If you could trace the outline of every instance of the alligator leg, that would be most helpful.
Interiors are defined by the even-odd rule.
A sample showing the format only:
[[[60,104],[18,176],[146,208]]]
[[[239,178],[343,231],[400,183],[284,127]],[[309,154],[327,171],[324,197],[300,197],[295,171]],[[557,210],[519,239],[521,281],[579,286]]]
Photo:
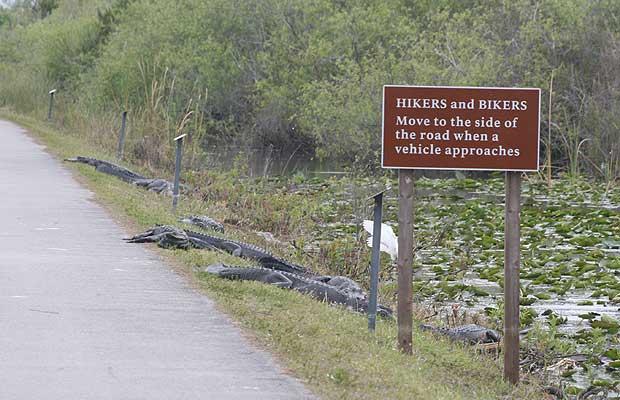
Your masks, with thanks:
[[[129,243],[145,243],[158,242],[160,247],[169,248],[177,248],[188,249],[191,245],[187,236],[184,231],[169,226],[161,225],[152,228],[141,234],[128,238],[123,239]]]
[[[218,271],[218,276],[229,279],[238,280],[257,281],[263,283],[272,285],[280,288],[289,289],[293,286],[293,281],[277,271],[263,270],[255,270],[248,268],[247,270],[239,269],[222,269]]]
[[[242,249],[240,245],[236,243],[224,240],[223,240],[215,246],[225,251],[234,256],[241,257],[242,255]]]
[[[293,283],[292,281],[283,275],[281,274],[276,274],[283,278],[283,280],[275,282],[268,282],[272,285],[280,288],[289,289],[292,287]]]

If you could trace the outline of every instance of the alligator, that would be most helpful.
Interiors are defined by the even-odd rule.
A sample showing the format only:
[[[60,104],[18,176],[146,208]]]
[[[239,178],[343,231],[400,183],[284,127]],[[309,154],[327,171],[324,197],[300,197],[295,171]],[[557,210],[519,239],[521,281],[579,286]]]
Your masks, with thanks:
[[[130,183],[134,183],[136,180],[147,179],[147,178],[128,169],[109,162],[88,157],[78,156],[77,157],[65,159],[68,162],[77,162],[87,164],[93,166],[97,171],[115,176],[124,181]]]
[[[317,300],[324,301],[331,304],[338,304],[343,305],[354,311],[361,312],[368,312],[368,303],[365,299],[361,299],[354,295],[353,296],[335,286],[330,285],[309,277],[295,273],[271,269],[260,266],[243,267],[237,266],[229,266],[221,263],[207,266],[202,271],[224,278],[234,280],[256,281],[288,289],[295,290],[301,293],[309,295]],[[387,318],[392,317],[392,309],[378,304],[377,309],[377,315]]]
[[[97,171],[114,176],[128,183],[130,183],[158,193],[172,194],[173,184],[170,182],[159,178],[152,179],[136,173],[128,169],[106,161],[88,157],[76,156],[78,157],[65,159],[68,162],[77,162],[87,164],[93,166]]]
[[[341,276],[317,276],[312,278],[313,279],[327,284],[334,287],[352,297],[365,300],[367,299],[367,295],[359,285],[358,283],[351,279],[347,277]]]
[[[217,232],[224,233],[224,225],[221,223],[205,215],[198,216],[194,215],[190,215],[179,219],[179,221],[185,223],[195,225],[199,227],[207,230],[211,229]]]
[[[287,261],[273,255],[266,250],[252,244],[214,236],[189,230],[182,230],[187,236],[190,243],[190,247],[200,249],[217,249],[225,251],[232,255],[257,261],[264,267],[281,271],[292,272],[300,274],[308,274],[308,270],[304,267]],[[154,242],[161,243],[162,239],[169,233],[173,236],[178,236],[179,228],[165,225],[161,225],[150,229],[143,233],[130,238],[124,239],[130,242]],[[167,244],[174,243],[174,240],[163,240]],[[188,247],[178,247],[186,249]]]
[[[152,191],[158,193],[163,193],[169,195],[173,195],[173,183],[163,179],[157,178],[154,179],[146,178],[144,179],[140,179],[133,182],[136,186],[143,187],[148,191]]]
[[[499,332],[474,324],[463,325],[452,328],[439,328],[423,324],[418,327],[423,330],[447,336],[452,340],[465,342],[470,344],[489,343],[496,343],[501,340],[501,336]]]
[[[138,243],[157,242],[160,247],[173,249],[177,248],[186,250],[194,247],[192,242],[186,232],[181,229],[166,225],[159,225],[152,228],[141,234],[128,238],[123,239],[129,243]]]
[[[258,261],[263,267],[283,271],[296,273],[307,274],[308,270],[304,267],[290,262],[275,256],[266,250],[258,246],[251,244],[226,238],[222,238],[202,233],[195,232],[190,230],[185,230],[191,240],[198,244],[202,243],[206,244],[208,249],[214,247],[227,252],[235,256]]]

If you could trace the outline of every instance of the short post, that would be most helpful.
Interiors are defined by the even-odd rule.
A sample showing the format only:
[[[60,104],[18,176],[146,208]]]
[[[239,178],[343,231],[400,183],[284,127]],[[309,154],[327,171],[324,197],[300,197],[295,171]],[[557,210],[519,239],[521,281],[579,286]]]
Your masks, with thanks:
[[[505,298],[504,307],[504,379],[514,384],[519,383],[519,326],[520,322],[519,315],[519,289],[520,251],[520,207],[521,173],[514,171],[507,171],[505,181],[506,198],[505,211],[505,238],[504,261],[504,294]]]
[[[398,292],[397,307],[398,341],[399,348],[403,353],[412,354],[412,327],[413,323],[412,318],[413,307],[412,290],[414,237],[413,224],[414,200],[414,174],[412,170],[406,169],[399,169],[399,206],[398,219],[399,223],[398,246],[398,258],[397,262],[398,272]]]
[[[122,160],[124,150],[124,146],[126,131],[126,125],[127,111],[123,111],[122,114],[121,123],[121,127],[118,146],[117,154],[117,158],[118,160]]]
[[[49,91],[50,100],[49,98],[49,105],[47,119],[49,121],[53,120],[52,119],[52,114],[54,98],[55,94],[57,90],[55,89],[53,89]]]
[[[368,327],[369,331],[374,333],[376,325],[377,304],[378,290],[378,279],[380,263],[381,224],[382,220],[382,206],[384,190],[372,196],[374,198],[373,227],[373,236],[370,278],[370,295],[368,309]]]
[[[176,151],[175,174],[174,179],[173,198],[172,209],[175,214],[176,212],[179,194],[179,185],[182,155],[183,138],[187,135],[183,134],[173,139],[176,143]]]

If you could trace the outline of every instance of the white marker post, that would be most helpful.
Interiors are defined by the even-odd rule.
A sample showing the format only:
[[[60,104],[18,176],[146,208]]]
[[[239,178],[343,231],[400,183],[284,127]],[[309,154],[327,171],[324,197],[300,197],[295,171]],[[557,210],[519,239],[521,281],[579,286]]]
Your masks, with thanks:
[[[119,137],[119,141],[117,151],[117,158],[119,161],[122,160],[124,149],[126,130],[127,111],[123,111],[121,115],[121,128]]]
[[[49,105],[47,119],[49,121],[53,120],[52,119],[52,113],[54,98],[55,94],[57,91],[57,89],[53,89],[49,91],[50,100],[49,98]]]
[[[173,139],[176,143],[176,151],[175,172],[174,179],[173,198],[172,209],[175,214],[178,202],[180,181],[180,175],[182,155],[183,139],[188,134],[183,134]]]
[[[372,241],[372,250],[370,276],[370,296],[368,302],[368,330],[374,334],[376,326],[377,303],[378,293],[378,285],[380,265],[380,254],[382,226],[381,227],[382,219],[383,195],[387,189],[379,192],[371,196],[374,201]]]

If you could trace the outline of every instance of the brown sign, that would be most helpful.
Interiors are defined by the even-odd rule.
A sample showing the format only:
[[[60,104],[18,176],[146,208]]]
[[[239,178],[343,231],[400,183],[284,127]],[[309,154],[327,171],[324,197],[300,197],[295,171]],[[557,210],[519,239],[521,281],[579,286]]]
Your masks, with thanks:
[[[537,171],[539,162],[539,125],[540,89],[506,88],[395,86],[386,84],[383,95],[382,167],[387,168],[412,169],[449,169]]]

